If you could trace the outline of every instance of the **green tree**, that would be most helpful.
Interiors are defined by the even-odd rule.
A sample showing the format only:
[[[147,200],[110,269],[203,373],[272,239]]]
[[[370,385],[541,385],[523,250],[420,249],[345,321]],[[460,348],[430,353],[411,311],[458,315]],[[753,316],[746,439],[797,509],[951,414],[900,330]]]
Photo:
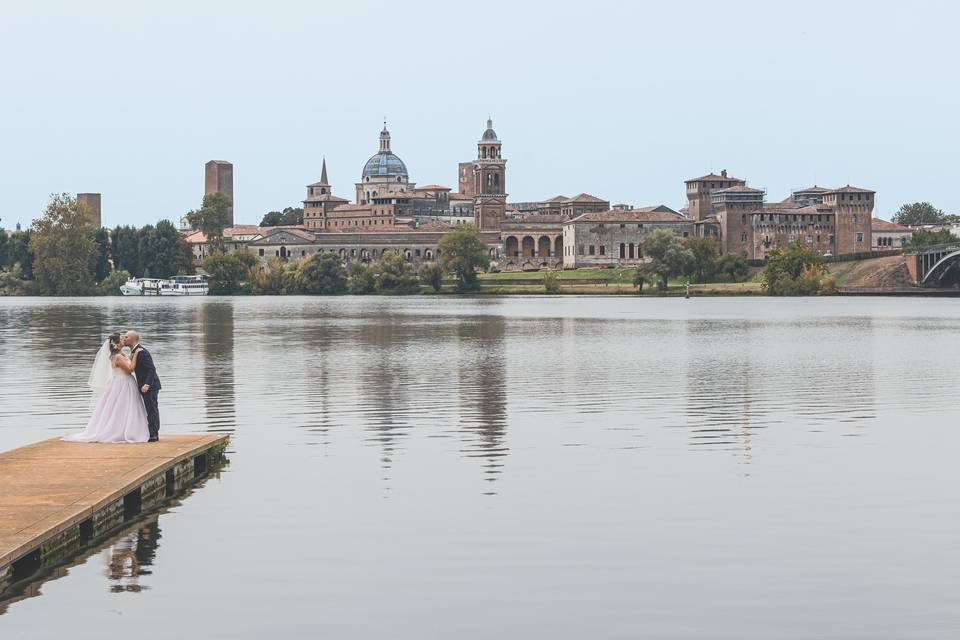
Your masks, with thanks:
[[[57,295],[86,295],[91,293],[95,284],[93,267],[96,251],[93,228],[89,223],[89,210],[68,194],[53,194],[43,216],[33,222],[34,233],[30,241],[30,249],[34,255],[33,272],[42,292]]]
[[[110,273],[111,269],[110,259],[111,255],[110,236],[109,231],[104,228],[97,228],[94,234],[94,239],[96,246],[96,250],[92,266],[96,282],[100,282]]]
[[[746,258],[742,255],[738,253],[727,253],[720,257],[716,263],[716,272],[728,279],[735,282],[745,280],[749,274],[749,265]]]
[[[110,272],[100,283],[97,288],[98,295],[113,296],[117,296],[121,295],[120,287],[132,277],[126,270],[121,269]]]
[[[229,224],[229,209],[231,201],[228,195],[218,192],[205,195],[200,209],[188,212],[187,218],[192,227],[201,231],[206,237],[212,253],[224,252],[223,231]]]
[[[633,284],[638,287],[638,293],[642,293],[644,285],[649,283],[651,284],[657,279],[653,272],[649,263],[644,263],[637,267],[634,273],[633,280]]]
[[[960,222],[960,216],[954,215],[947,215],[941,210],[935,207],[930,202],[917,202],[915,203],[903,204],[892,218],[892,222],[903,225],[912,226],[944,224],[949,223]]]
[[[717,239],[710,237],[697,237],[691,236],[683,239],[683,245],[690,250],[694,258],[688,274],[694,276],[696,282],[704,282],[716,271],[719,255]]]
[[[259,295],[285,295],[296,294],[299,289],[299,272],[297,266],[285,261],[278,257],[272,257],[262,269],[253,268],[252,293]]]
[[[942,230],[934,232],[921,230],[914,232],[910,241],[904,246],[908,250],[917,250],[926,247],[941,244],[959,243],[960,239],[953,235],[950,231]]]
[[[112,251],[114,262],[114,268],[126,270],[134,277],[142,277],[142,271],[139,261],[139,230],[130,226],[118,226],[113,229],[112,236]]]
[[[373,293],[376,289],[376,278],[372,267],[361,263],[354,266],[348,278],[347,285],[348,292],[352,295],[363,295]]]
[[[373,266],[377,292],[387,294],[409,294],[418,293],[420,289],[419,282],[411,264],[398,253],[390,252],[382,256]]]
[[[279,211],[271,211],[266,213],[260,222],[260,226],[276,226],[280,225],[283,217],[283,214]]]
[[[438,263],[434,262],[430,262],[422,265],[419,270],[418,274],[420,281],[432,288],[434,292],[440,292],[442,287],[443,271]]]
[[[209,276],[210,294],[231,295],[248,292],[252,276],[251,271],[258,263],[258,258],[245,249],[227,254],[216,253],[206,258],[204,262],[204,268]]]
[[[561,286],[560,273],[557,271],[548,271],[543,274],[543,283],[545,292],[552,294],[559,293],[561,290]]]
[[[144,274],[154,278],[166,278],[176,275],[189,273],[192,269],[192,262],[187,260],[183,247],[185,242],[173,224],[167,220],[159,220],[156,226],[148,225],[140,229],[138,248],[140,266]]]
[[[0,229],[0,270],[8,268],[12,263],[11,255],[12,256],[10,239],[5,230]]]
[[[315,253],[300,266],[300,288],[303,293],[315,295],[332,295],[345,293],[347,281],[346,272],[338,256],[330,252]]]
[[[641,240],[641,248],[643,255],[649,258],[650,270],[658,276],[658,287],[661,291],[666,290],[668,278],[689,272],[695,259],[692,251],[684,246],[683,242],[672,232],[661,229],[651,233]]]
[[[462,224],[443,236],[438,244],[441,268],[446,273],[453,273],[457,280],[457,291],[461,292],[475,290],[479,288],[477,269],[486,269],[490,262],[487,252],[487,247],[480,239],[479,234],[475,226],[468,224]]]
[[[775,249],[768,254],[766,265],[761,273],[761,285],[771,295],[787,296],[798,295],[812,295],[821,291],[824,285],[829,285],[826,272],[823,266],[823,258],[813,249],[795,241],[785,248]]]
[[[18,277],[28,280],[34,280],[34,274],[33,270],[34,260],[34,254],[30,244],[34,233],[31,229],[26,231],[16,232],[9,237],[8,244],[10,251],[10,265],[19,264],[19,273]]]

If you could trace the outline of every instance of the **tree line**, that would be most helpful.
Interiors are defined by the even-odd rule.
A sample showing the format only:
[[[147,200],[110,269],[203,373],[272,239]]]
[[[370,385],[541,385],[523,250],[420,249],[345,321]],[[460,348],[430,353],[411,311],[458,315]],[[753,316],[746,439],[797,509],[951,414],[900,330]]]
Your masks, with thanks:
[[[167,278],[174,275],[192,273],[192,261],[189,248],[171,222],[164,220],[143,227],[119,226],[111,231],[90,225],[90,210],[67,193],[53,194],[42,216],[34,220],[29,230],[8,234],[0,229],[0,295],[119,295],[119,287],[131,277]]]

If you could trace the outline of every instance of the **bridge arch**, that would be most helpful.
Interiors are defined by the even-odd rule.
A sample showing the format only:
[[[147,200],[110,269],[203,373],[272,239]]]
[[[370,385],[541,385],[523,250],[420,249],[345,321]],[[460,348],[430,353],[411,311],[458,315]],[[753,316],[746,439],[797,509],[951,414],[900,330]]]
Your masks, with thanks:
[[[928,270],[921,281],[921,285],[940,284],[947,275],[954,273],[956,278],[960,278],[960,250],[954,250],[944,256],[931,267]]]

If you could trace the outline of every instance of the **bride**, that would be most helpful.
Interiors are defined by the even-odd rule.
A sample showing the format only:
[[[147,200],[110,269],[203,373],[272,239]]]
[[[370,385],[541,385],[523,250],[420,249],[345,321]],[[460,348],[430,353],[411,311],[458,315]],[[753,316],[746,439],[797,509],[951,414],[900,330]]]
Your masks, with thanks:
[[[66,440],[77,442],[101,442],[118,443],[147,442],[149,435],[145,408],[133,372],[136,366],[137,353],[129,358],[122,353],[126,338],[119,333],[112,333],[98,351],[88,382],[94,393],[95,404],[92,416],[85,430],[81,433],[62,438]]]

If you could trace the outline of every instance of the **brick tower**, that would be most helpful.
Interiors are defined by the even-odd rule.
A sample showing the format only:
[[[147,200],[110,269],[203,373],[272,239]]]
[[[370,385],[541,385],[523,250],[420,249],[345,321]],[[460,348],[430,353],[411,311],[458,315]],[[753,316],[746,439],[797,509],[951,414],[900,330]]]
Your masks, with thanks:
[[[205,195],[218,192],[223,193],[228,196],[230,200],[229,213],[229,220],[228,227],[234,226],[234,203],[233,180],[233,166],[230,162],[210,160],[205,166]]]
[[[478,155],[474,165],[474,211],[476,226],[481,231],[498,231],[505,216],[506,201],[505,182],[505,161],[501,155],[501,143],[492,127],[492,120],[488,118],[487,127],[478,143]]]

